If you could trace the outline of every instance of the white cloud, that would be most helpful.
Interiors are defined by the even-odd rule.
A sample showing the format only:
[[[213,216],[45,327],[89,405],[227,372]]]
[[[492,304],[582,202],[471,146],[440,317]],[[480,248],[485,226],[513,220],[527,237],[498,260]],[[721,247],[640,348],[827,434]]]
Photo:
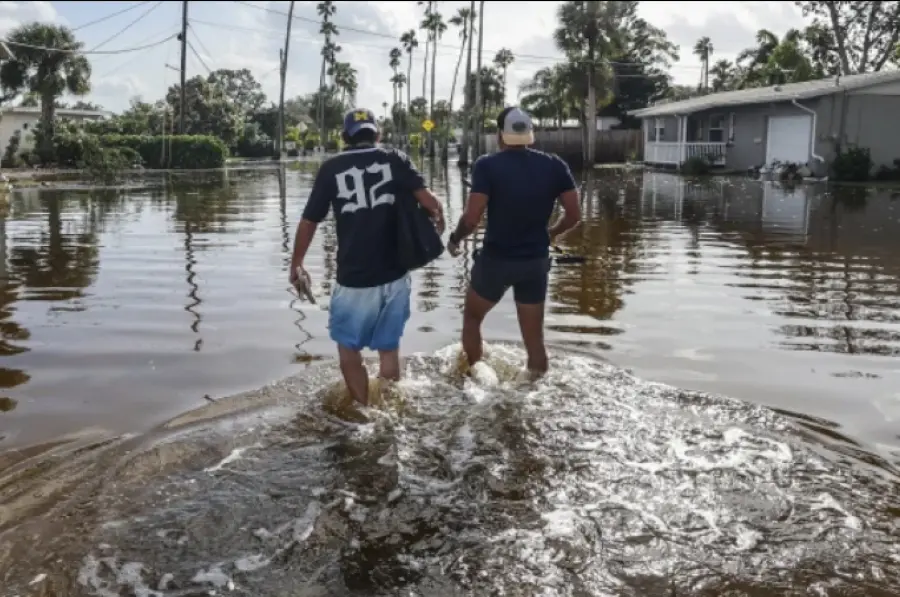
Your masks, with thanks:
[[[267,95],[274,100],[278,97],[278,53],[284,42],[287,1],[232,2],[190,2],[192,29],[187,37],[209,68],[249,68],[261,82]],[[681,60],[671,71],[678,83],[695,84],[700,76],[699,60],[691,54],[691,46],[702,34],[711,37],[715,50],[714,59],[733,59],[737,52],[754,44],[755,31],[765,27],[778,34],[804,23],[792,2],[641,2],[640,12],[648,21],[666,30],[671,40],[681,46]],[[419,24],[422,10],[415,2],[339,2],[334,19],[341,31],[337,41],[342,47],[340,59],[351,63],[358,71],[359,103],[380,111],[382,102],[391,100],[389,48],[399,46],[399,34]],[[511,102],[520,84],[540,68],[551,64],[560,57],[552,42],[559,2],[486,2],[483,61],[489,63],[499,48],[510,48],[517,57],[508,74]],[[134,94],[149,100],[164,96],[168,86],[178,82],[179,42],[172,40],[161,46],[129,54],[90,57],[94,68],[92,100],[112,110],[122,110]],[[286,92],[288,97],[311,92],[317,85],[321,60],[315,2],[296,2]],[[32,19],[84,23],[122,9],[124,3],[92,3],[92,14],[67,19],[58,13],[71,14],[70,3],[31,2],[0,2],[0,31]],[[103,49],[134,47],[159,40],[180,30],[180,3],[168,2]],[[448,98],[460,42],[457,30],[450,25],[438,47],[436,98]],[[89,47],[121,29],[144,9],[136,10],[77,32]],[[413,65],[413,96],[421,95],[424,37],[420,31],[420,47]],[[188,51],[188,77],[206,72],[199,60]],[[470,2],[446,2],[439,5],[445,19]],[[459,105],[462,81],[460,76],[455,103]]]

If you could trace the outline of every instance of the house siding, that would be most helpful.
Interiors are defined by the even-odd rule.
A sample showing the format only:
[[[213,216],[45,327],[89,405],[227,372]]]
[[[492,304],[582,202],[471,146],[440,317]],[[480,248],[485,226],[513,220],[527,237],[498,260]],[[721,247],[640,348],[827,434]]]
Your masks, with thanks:
[[[847,145],[868,148],[876,169],[883,165],[892,166],[895,159],[900,159],[900,96],[882,95],[860,95],[847,95],[846,119],[844,125],[843,142]]]

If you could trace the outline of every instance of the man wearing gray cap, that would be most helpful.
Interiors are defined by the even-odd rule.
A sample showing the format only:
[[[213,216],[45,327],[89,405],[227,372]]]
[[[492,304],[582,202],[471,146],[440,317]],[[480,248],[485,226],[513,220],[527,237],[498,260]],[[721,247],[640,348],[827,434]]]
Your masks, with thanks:
[[[534,144],[533,124],[528,114],[517,107],[507,107],[497,118],[499,152],[481,157],[473,164],[470,194],[463,214],[455,231],[450,235],[447,250],[454,256],[459,255],[459,242],[475,230],[487,210],[487,227],[482,249],[475,254],[469,289],[465,301],[462,343],[470,368],[483,357],[481,325],[486,315],[502,298],[508,289],[512,288],[523,340],[528,356],[527,369],[534,374],[546,373],[548,365],[543,333],[544,311],[550,265],[550,245],[580,222],[580,206],[575,181],[568,166],[559,157],[529,148]],[[556,223],[548,228],[557,200],[565,212]]]

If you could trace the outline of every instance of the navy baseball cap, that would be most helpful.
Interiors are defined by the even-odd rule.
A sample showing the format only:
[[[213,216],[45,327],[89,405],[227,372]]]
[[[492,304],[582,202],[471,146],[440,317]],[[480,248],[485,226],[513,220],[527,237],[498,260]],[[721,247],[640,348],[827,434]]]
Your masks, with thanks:
[[[378,128],[376,118],[374,114],[371,110],[363,109],[353,109],[344,116],[343,132],[352,137],[362,130],[370,130],[378,132]]]

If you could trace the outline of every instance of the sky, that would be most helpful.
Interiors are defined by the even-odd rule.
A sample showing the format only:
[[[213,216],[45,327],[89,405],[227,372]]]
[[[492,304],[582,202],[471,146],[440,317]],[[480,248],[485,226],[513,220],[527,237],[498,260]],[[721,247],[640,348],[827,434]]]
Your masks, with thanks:
[[[174,35],[181,31],[182,1],[165,0],[145,2],[33,1],[0,1],[0,37],[18,25],[36,20],[69,26],[87,50],[117,53],[88,55],[92,65],[92,91],[85,99],[117,113],[127,108],[132,97],[155,102],[179,79],[180,46]],[[278,54],[284,43],[289,1],[217,1],[188,2],[189,19],[187,77],[222,68],[249,68],[271,100],[278,101]],[[804,20],[792,2],[641,2],[640,13],[651,23],[665,30],[670,40],[680,46],[680,60],[670,72],[678,84],[698,84],[701,71],[700,61],[690,52],[697,38],[710,36],[714,49],[712,60],[734,59],[738,52],[754,45],[755,32],[763,27],[780,35],[790,28],[803,26]],[[340,60],[351,63],[358,71],[357,105],[380,113],[383,102],[392,100],[388,51],[399,44],[399,35],[421,22],[422,8],[411,0],[390,2],[338,1],[334,21],[339,29]],[[561,58],[552,41],[559,1],[518,2],[487,1],[484,8],[483,61],[490,62],[498,49],[509,48],[517,58],[508,71],[508,103],[515,103],[518,87],[539,69],[553,64]],[[321,43],[314,2],[295,2],[285,97],[307,94],[315,89],[319,77]],[[437,51],[436,98],[448,98],[461,42],[456,29],[449,25]],[[420,47],[413,58],[413,97],[422,94],[424,35],[419,31]],[[439,2],[445,20],[470,2]],[[455,102],[458,106],[462,82],[458,80]]]

